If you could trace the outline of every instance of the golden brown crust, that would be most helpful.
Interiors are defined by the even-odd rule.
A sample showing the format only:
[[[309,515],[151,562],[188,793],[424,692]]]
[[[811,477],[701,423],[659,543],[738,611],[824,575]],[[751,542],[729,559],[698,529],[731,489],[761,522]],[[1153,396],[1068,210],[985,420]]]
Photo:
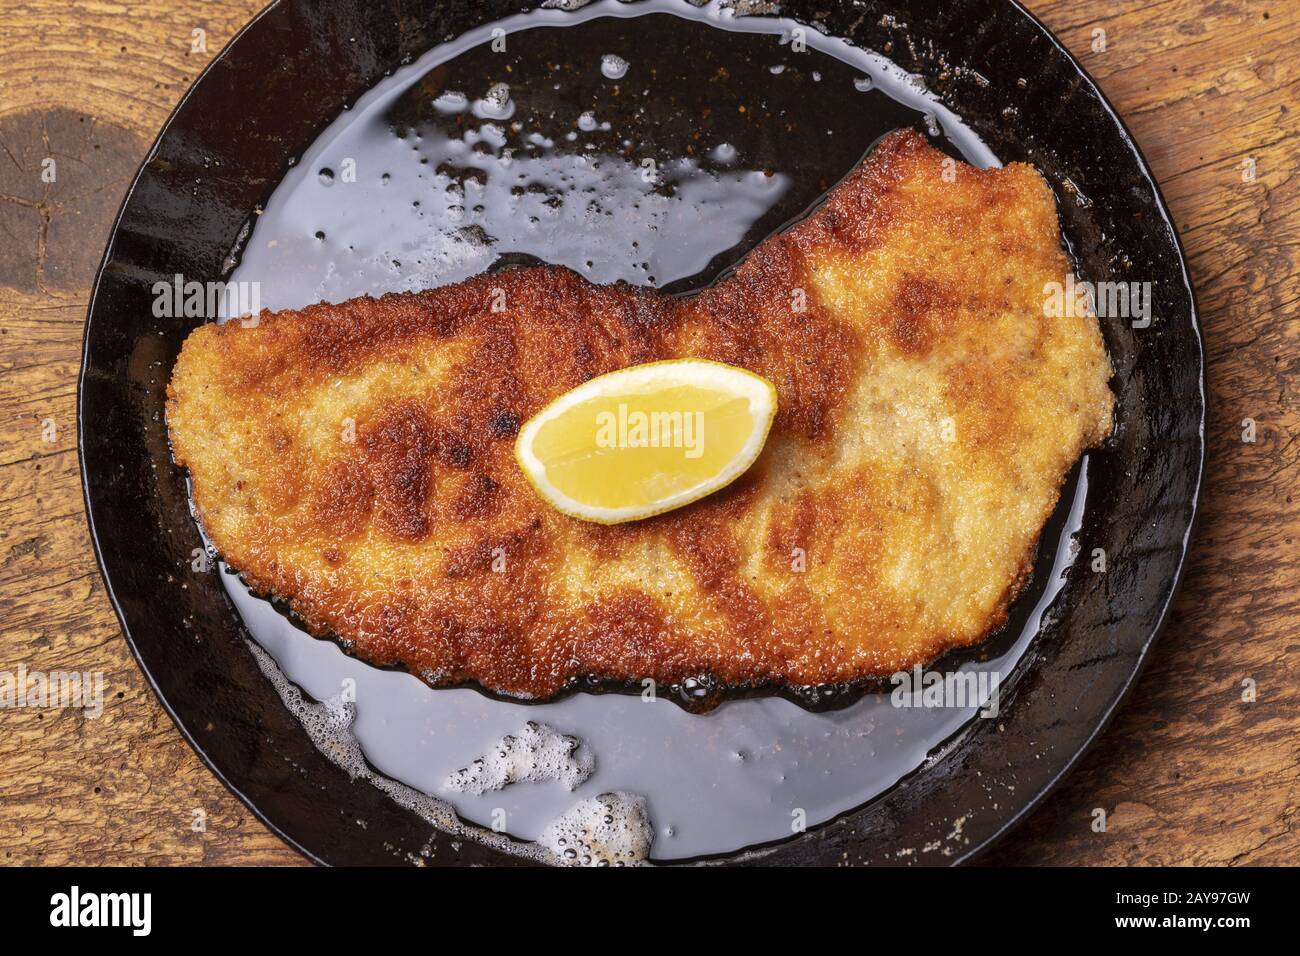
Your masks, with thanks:
[[[686,300],[624,285],[598,288],[560,267],[512,271],[423,292],[262,315],[257,326],[206,325],[187,339],[169,386],[168,418],[176,459],[191,472],[195,502],[214,544],[254,588],[284,597],[316,632],[338,634],[366,661],[403,665],[435,684],[471,680],[507,693],[543,698],[580,676],[668,683],[708,671],[725,684],[814,684],[885,674],[980,640],[999,626],[1030,568],[1036,539],[1073,461],[1110,432],[1109,368],[1095,318],[1045,318],[1042,287],[1067,273],[1052,194],[1031,166],[982,171],[948,163],[915,133],[888,136],[809,219],[758,246],[732,277]],[[748,367],[775,382],[781,407],[760,462],[732,486],[694,505],[637,523],[605,528],[571,519],[544,505],[518,469],[511,452],[518,425],[555,397],[595,375],[637,363],[685,355]]]

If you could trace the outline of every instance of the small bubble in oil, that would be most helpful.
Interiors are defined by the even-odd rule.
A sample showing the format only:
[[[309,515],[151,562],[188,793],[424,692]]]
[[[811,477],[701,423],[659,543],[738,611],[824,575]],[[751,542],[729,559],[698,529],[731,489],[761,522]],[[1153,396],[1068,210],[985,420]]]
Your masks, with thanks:
[[[615,80],[623,78],[629,69],[629,62],[616,54],[608,53],[602,56],[601,65],[601,72],[606,78]]]

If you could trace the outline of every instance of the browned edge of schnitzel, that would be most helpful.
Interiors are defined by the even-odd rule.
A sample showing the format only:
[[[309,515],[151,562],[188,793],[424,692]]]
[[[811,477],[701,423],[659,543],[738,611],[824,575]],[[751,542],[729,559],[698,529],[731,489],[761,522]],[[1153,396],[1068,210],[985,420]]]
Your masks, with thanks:
[[[423,542],[434,530],[423,503],[427,488],[412,480],[411,455],[424,455],[464,490],[448,507],[469,523],[495,506],[506,472],[486,469],[486,484],[463,474],[470,462],[488,460],[539,404],[604,371],[676,355],[678,350],[750,368],[776,381],[782,401],[774,436],[816,451],[843,424],[845,392],[854,381],[853,363],[867,346],[823,304],[814,303],[809,319],[793,321],[780,306],[792,285],[809,285],[810,271],[870,251],[887,240],[901,208],[893,193],[909,176],[936,173],[939,156],[918,134],[892,133],[800,222],[767,239],[740,264],[734,275],[682,300],[624,284],[597,288],[568,270],[549,267],[488,275],[423,292],[262,314],[252,337],[236,326],[210,327],[203,348],[237,356],[236,378],[252,386],[290,388],[294,372],[348,375],[396,344],[465,338],[481,351],[449,382],[465,419],[478,424],[464,432],[400,404],[363,432],[361,445],[377,462],[373,511],[357,512],[348,480],[330,478],[320,522],[373,522],[396,542]],[[462,628],[474,665],[430,677],[404,659],[401,641],[422,639],[420,632],[396,619],[397,645],[357,645],[302,602],[291,568],[230,556],[254,593],[285,597],[312,634],[335,637],[346,649],[379,666],[403,666],[438,686],[478,686],[494,693],[548,698],[573,690],[641,689],[642,674],[671,687],[678,702],[706,708],[729,696],[776,693],[804,705],[843,705],[880,686],[884,675],[960,647],[987,654],[987,639],[1005,627],[1012,602],[1027,588],[1044,523],[1040,523],[977,637],[927,643],[920,652],[880,656],[876,664],[842,680],[833,663],[800,671],[829,679],[801,682],[719,658],[720,666],[695,670],[679,648],[655,649],[655,618],[638,602],[616,599],[600,612],[598,622],[615,630],[610,646],[595,648],[602,660],[624,663],[565,672],[565,663],[552,657],[541,671],[527,643],[498,645]],[[764,470],[758,466],[734,487],[679,511],[605,531],[580,531],[577,538],[598,555],[654,532],[681,549],[701,582],[730,574],[726,530],[761,493]],[[953,294],[931,276],[909,274],[900,282],[888,313],[864,332],[901,355],[921,357],[943,349]],[[516,530],[451,548],[446,570],[452,581],[473,582],[494,539],[524,546],[554,515],[510,499]],[[1028,196],[1015,189],[1050,191],[1037,175],[1029,187],[1019,171],[1005,188],[998,172],[962,169],[963,182],[988,204],[1042,203],[1042,193]],[[497,329],[482,311],[492,285],[506,285],[528,323]],[[994,384],[973,376],[957,384],[982,402],[1005,398]],[[299,481],[291,454],[267,464],[289,487]],[[723,590],[705,592],[742,616],[745,602],[725,581]],[[1109,434],[1109,413],[1084,437],[1071,459]],[[195,447],[171,433],[178,465],[194,462]],[[979,439],[1015,449],[1014,435],[989,432]],[[181,396],[175,374],[169,390],[168,423]],[[1053,207],[1054,253],[1065,263]],[[569,322],[575,302],[590,328]],[[791,516],[791,533],[817,514]],[[933,229],[953,226],[936,212]],[[1055,502],[1069,468],[1057,474]],[[622,667],[622,676],[589,675]]]

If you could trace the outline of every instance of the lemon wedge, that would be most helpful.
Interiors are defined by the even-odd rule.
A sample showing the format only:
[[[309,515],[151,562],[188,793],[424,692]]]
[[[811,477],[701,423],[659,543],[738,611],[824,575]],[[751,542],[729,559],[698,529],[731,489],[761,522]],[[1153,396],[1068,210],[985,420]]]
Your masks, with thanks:
[[[575,518],[607,525],[640,519],[689,504],[731,483],[751,466],[762,450],[778,405],[773,383],[744,369],[708,360],[680,359],[637,365],[597,377],[555,399],[521,427],[514,447],[519,466],[540,494],[555,508]]]

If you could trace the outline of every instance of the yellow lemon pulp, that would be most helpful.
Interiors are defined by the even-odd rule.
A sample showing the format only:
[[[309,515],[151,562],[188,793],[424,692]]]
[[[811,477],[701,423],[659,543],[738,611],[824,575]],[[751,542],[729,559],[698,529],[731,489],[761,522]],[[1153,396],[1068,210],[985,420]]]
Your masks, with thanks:
[[[541,495],[556,508],[576,518],[609,524],[639,519],[688,504],[727,485],[751,466],[761,450],[777,408],[776,390],[768,380],[740,368],[706,360],[681,359],[634,366],[594,378],[553,401],[521,427],[515,449],[520,466]]]

